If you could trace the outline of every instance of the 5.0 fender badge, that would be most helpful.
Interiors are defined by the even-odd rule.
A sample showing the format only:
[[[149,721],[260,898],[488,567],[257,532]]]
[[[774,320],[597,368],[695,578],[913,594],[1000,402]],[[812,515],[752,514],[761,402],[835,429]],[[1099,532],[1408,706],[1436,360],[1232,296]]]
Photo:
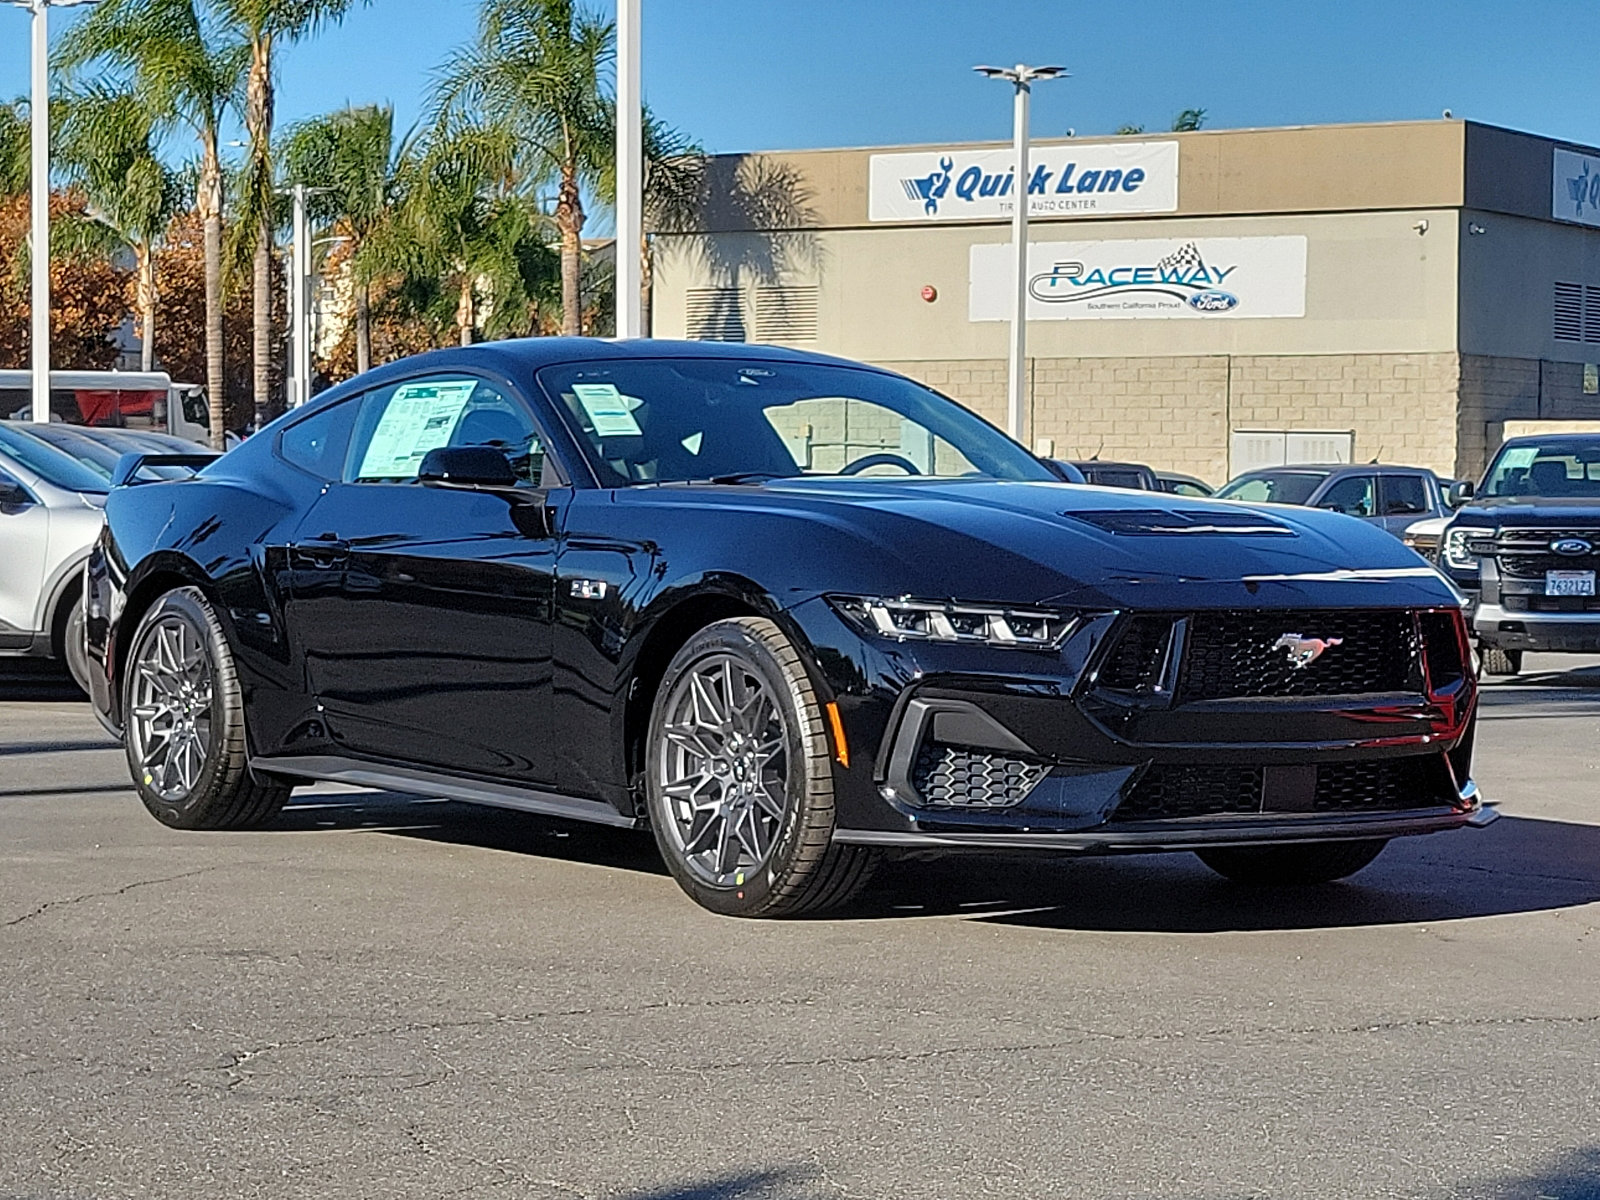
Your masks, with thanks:
[[[1308,667],[1330,648],[1342,645],[1344,638],[1306,638],[1296,633],[1284,633],[1273,646],[1274,650],[1282,649],[1287,652],[1290,666],[1295,670],[1303,670]]]

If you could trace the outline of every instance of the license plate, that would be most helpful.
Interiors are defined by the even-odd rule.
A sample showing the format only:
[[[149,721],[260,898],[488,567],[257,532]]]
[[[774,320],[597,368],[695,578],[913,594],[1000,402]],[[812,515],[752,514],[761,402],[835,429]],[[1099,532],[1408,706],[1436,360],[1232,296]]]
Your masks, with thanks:
[[[1596,571],[1559,570],[1546,571],[1545,592],[1546,596],[1595,596]]]

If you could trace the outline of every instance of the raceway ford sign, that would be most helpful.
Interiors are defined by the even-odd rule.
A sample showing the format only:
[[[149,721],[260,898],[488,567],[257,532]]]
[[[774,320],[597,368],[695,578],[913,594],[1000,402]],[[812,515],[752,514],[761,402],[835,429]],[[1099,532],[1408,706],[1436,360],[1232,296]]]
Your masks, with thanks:
[[[1299,317],[1305,313],[1307,240],[1303,235],[1235,238],[1125,239],[1099,241],[1035,243],[1029,245],[1028,316],[1030,320],[1179,318],[1189,319]],[[970,260],[969,320],[974,321],[1009,321],[1013,262],[1010,244],[973,245]]]
[[[1178,195],[1178,144],[1174,141],[1032,146],[1030,155],[1029,216],[1148,213],[1176,211]],[[1016,190],[1012,149],[985,150],[936,150],[874,155],[870,159],[869,218],[874,221],[936,221],[1011,218]]]

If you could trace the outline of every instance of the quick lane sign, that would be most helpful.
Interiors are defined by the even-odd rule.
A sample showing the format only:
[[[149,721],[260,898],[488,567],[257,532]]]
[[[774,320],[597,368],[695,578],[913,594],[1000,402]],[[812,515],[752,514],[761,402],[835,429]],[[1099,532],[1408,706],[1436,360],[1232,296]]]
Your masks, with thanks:
[[[1114,240],[1032,243],[1029,248],[1028,319],[1042,320],[1175,318],[1180,319],[1220,319],[1300,317],[1305,313],[1307,239],[1303,236]],[[973,245],[970,254],[969,319],[974,322],[1010,320],[1013,259],[1008,243]]]
[[[1178,200],[1178,142],[1131,142],[1035,146],[1030,151],[1029,216],[1151,213],[1176,211]],[[872,221],[921,222],[1011,218],[1017,190],[1011,149],[973,151],[939,150],[873,155],[870,160],[869,217]]]

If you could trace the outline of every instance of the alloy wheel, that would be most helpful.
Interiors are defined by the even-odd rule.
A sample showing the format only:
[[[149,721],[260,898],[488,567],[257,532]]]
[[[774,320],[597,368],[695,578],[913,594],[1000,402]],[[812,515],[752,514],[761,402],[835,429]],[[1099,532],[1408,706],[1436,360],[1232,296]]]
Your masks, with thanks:
[[[670,837],[683,862],[696,877],[716,887],[739,887],[766,863],[782,830],[788,809],[789,739],[783,712],[764,678],[745,660],[734,654],[714,654],[696,663],[676,681],[667,701],[662,743],[657,752],[658,782],[671,818]]]
[[[200,635],[188,622],[170,615],[152,626],[139,646],[132,671],[129,715],[135,755],[146,786],[167,801],[183,801],[191,795],[203,773],[211,752],[213,729],[212,707],[214,680],[209,654]]]

